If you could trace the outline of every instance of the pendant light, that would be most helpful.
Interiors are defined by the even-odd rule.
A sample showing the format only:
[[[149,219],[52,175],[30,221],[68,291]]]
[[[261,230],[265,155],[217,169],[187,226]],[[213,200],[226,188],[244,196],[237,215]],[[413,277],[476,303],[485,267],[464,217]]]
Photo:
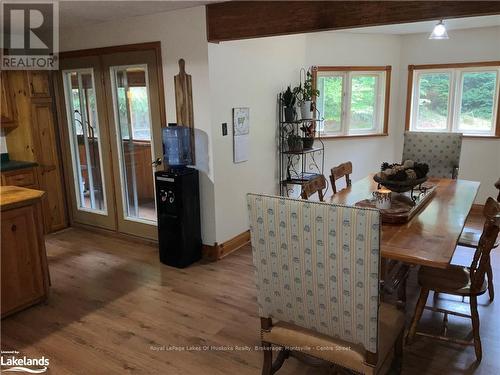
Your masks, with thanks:
[[[449,39],[446,28],[442,20],[434,27],[434,28],[432,32],[429,37],[429,39],[436,40],[440,40]]]

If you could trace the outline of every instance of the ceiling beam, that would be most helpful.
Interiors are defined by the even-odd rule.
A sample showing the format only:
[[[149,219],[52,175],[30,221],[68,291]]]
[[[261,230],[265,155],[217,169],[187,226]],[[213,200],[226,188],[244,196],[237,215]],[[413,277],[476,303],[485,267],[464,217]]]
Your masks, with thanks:
[[[207,37],[209,42],[216,42],[261,37],[371,26],[414,22],[432,20],[500,14],[500,1],[231,1],[206,5]]]

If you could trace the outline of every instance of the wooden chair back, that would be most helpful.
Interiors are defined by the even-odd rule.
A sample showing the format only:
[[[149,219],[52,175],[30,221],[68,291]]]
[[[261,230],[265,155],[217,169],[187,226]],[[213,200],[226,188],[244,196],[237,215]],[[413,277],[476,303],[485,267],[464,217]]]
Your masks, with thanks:
[[[352,174],[352,163],[349,161],[332,168],[331,171],[330,179],[332,187],[333,193],[333,194],[337,194],[337,190],[336,181],[341,178],[345,176],[346,183],[346,187],[350,187],[352,183],[350,178],[350,174]]]
[[[318,193],[319,199],[322,203],[324,200],[323,190],[326,188],[326,180],[323,175],[319,175],[308,181],[302,185],[301,196],[302,198],[307,200],[316,193]]]
[[[380,261],[380,215],[378,210],[336,205],[318,202],[248,193],[247,197],[259,311],[260,317],[291,324],[355,344],[361,344],[373,356],[378,350],[379,269]]]
[[[499,232],[500,220],[500,203],[489,197],[486,203],[483,212],[486,220],[484,226],[483,232],[481,236],[470,267],[471,285],[471,291],[474,292],[479,291],[484,281],[485,274],[490,266],[490,253],[494,246]]]

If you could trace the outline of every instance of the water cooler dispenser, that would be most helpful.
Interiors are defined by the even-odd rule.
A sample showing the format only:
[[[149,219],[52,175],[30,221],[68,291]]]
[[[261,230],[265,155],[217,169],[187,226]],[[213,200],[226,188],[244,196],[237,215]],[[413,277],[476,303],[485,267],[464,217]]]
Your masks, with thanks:
[[[201,259],[201,249],[202,245],[201,236],[200,211],[199,188],[199,177],[197,169],[186,168],[156,172],[155,176],[158,222],[158,233],[160,261],[166,265],[183,268]]]

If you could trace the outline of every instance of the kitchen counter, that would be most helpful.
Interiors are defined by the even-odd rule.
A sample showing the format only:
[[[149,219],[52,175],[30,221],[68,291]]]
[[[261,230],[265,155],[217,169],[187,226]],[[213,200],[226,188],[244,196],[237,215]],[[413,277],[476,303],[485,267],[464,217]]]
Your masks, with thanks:
[[[8,171],[27,168],[33,167],[39,165],[35,162],[23,161],[12,160],[2,161],[0,164],[0,172]]]
[[[0,210],[3,211],[32,204],[37,201],[41,199],[45,192],[38,190],[30,189],[21,187],[13,186],[0,186]]]

